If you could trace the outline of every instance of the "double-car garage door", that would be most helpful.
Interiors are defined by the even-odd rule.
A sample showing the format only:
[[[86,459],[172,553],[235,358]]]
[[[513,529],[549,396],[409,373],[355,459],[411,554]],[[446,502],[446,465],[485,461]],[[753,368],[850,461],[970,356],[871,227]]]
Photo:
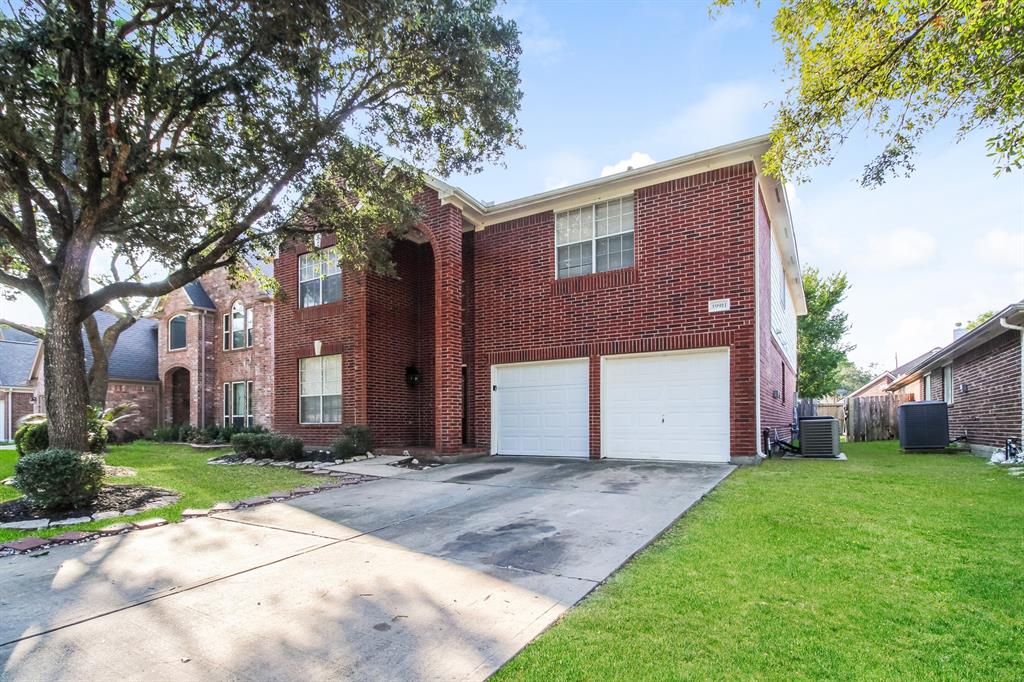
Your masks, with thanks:
[[[727,348],[657,354],[607,356],[601,359],[600,375],[601,395],[601,455],[612,458],[693,461],[729,461],[729,358]],[[492,413],[495,451],[499,454],[587,457],[589,449],[589,362],[586,358],[574,360],[494,366],[493,372]]]

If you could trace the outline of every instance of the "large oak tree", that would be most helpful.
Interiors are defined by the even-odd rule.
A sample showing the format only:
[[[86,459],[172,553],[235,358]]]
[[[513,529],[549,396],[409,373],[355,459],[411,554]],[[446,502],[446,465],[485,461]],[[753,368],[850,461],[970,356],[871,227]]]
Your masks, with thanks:
[[[266,255],[284,237],[333,230],[351,262],[379,262],[384,248],[381,229],[402,230],[418,217],[413,197],[421,186],[415,166],[442,175],[475,170],[518,141],[516,117],[520,101],[518,28],[496,14],[492,0],[33,0],[5,5],[0,40],[0,286],[28,295],[43,310],[47,413],[52,446],[84,449],[88,395],[82,325],[93,313],[114,301],[162,296],[216,267],[240,268],[246,254]],[[129,278],[97,284],[89,281],[93,256],[101,249],[156,261],[167,273],[157,279]]]

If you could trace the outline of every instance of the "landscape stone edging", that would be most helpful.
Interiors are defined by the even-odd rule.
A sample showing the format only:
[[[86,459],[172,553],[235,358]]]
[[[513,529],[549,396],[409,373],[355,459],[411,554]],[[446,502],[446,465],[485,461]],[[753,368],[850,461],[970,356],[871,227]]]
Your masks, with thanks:
[[[47,518],[30,519],[0,523],[0,529],[11,530],[37,530],[45,528],[54,528],[125,516],[132,516],[145,512],[170,506],[174,504],[180,499],[181,494],[166,490],[168,494],[157,497],[139,507],[128,509],[122,512],[117,512],[112,510],[99,512],[94,514],[68,518],[52,521]]]
[[[158,517],[153,517],[139,521],[114,524],[95,530],[71,531],[47,538],[28,536],[0,544],[0,557],[24,554],[58,545],[78,544],[99,538],[123,534],[127,532],[143,530],[168,524],[168,520]],[[236,509],[253,507],[274,502],[280,502],[379,479],[380,477],[361,474],[339,474],[339,472],[329,472],[333,477],[343,476],[347,479],[343,481],[334,481],[314,486],[301,486],[288,491],[275,491],[266,495],[235,502],[225,502],[217,503],[209,509],[196,509],[190,508],[183,510],[181,520],[174,523],[181,523],[194,518],[201,518]]]
[[[236,466],[240,465],[263,466],[282,467],[294,469],[318,475],[334,475],[338,473],[323,468],[356,462],[376,458],[372,451],[363,455],[359,455],[346,459],[320,460],[303,460],[299,461],[285,460],[280,461],[272,458],[258,458],[248,457],[240,461],[220,461],[222,457],[213,457],[207,460],[207,464],[221,466]],[[237,455],[227,455],[227,457],[234,457]]]

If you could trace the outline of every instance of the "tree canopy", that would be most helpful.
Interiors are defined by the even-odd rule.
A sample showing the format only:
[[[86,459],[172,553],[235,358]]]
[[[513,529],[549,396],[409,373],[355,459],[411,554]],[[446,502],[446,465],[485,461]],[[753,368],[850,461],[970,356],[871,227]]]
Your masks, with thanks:
[[[803,280],[808,313],[798,319],[798,360],[799,370],[797,389],[800,396],[806,398],[819,398],[826,395],[833,395],[840,384],[840,370],[846,354],[855,347],[843,341],[849,328],[846,313],[837,308],[844,299],[849,286],[845,273],[839,272],[824,277],[816,268],[806,267],[803,274]]]
[[[80,328],[85,319],[114,300],[164,295],[212,269],[225,266],[240,272],[244,254],[267,255],[285,237],[311,237],[312,232],[334,232],[346,260],[386,266],[385,231],[399,232],[417,220],[414,194],[422,188],[420,168],[442,176],[476,170],[518,142],[519,43],[516,25],[494,13],[494,0],[85,0],[6,4],[0,22],[0,286],[8,296],[19,290],[36,302],[46,315],[47,407],[58,446],[71,448],[84,442],[84,418],[74,417],[76,437],[65,436],[63,410],[85,411],[70,394],[55,402],[49,392],[53,373],[78,396],[85,383]],[[167,274],[152,280],[127,277],[94,285],[88,282],[92,257],[100,248],[160,264]]]
[[[864,170],[861,182],[867,186],[879,185],[895,173],[910,174],[919,139],[948,120],[955,126],[957,140],[977,129],[991,132],[987,144],[997,172],[1019,169],[1024,163],[1024,14],[1024,4],[1018,0],[782,0],[773,20],[775,39],[783,48],[785,80],[789,86],[772,128],[772,146],[766,157],[766,171],[781,177],[801,179],[810,167],[831,163],[836,150],[853,135],[865,131],[881,136],[884,146]],[[734,5],[738,0],[716,0],[715,6]]]
[[[989,310],[979,314],[977,317],[966,323],[965,328],[966,332],[972,330],[985,323],[995,315],[995,311]]]

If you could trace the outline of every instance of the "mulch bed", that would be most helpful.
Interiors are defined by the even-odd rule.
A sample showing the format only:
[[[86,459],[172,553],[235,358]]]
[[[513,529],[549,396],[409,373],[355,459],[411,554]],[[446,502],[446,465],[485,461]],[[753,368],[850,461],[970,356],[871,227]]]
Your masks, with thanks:
[[[104,485],[93,503],[89,506],[67,511],[50,511],[40,510],[31,506],[24,497],[6,502],[0,504],[0,523],[46,518],[52,521],[87,516],[109,511],[123,512],[132,509],[137,509],[160,498],[179,495],[169,490],[154,487],[123,485]]]

